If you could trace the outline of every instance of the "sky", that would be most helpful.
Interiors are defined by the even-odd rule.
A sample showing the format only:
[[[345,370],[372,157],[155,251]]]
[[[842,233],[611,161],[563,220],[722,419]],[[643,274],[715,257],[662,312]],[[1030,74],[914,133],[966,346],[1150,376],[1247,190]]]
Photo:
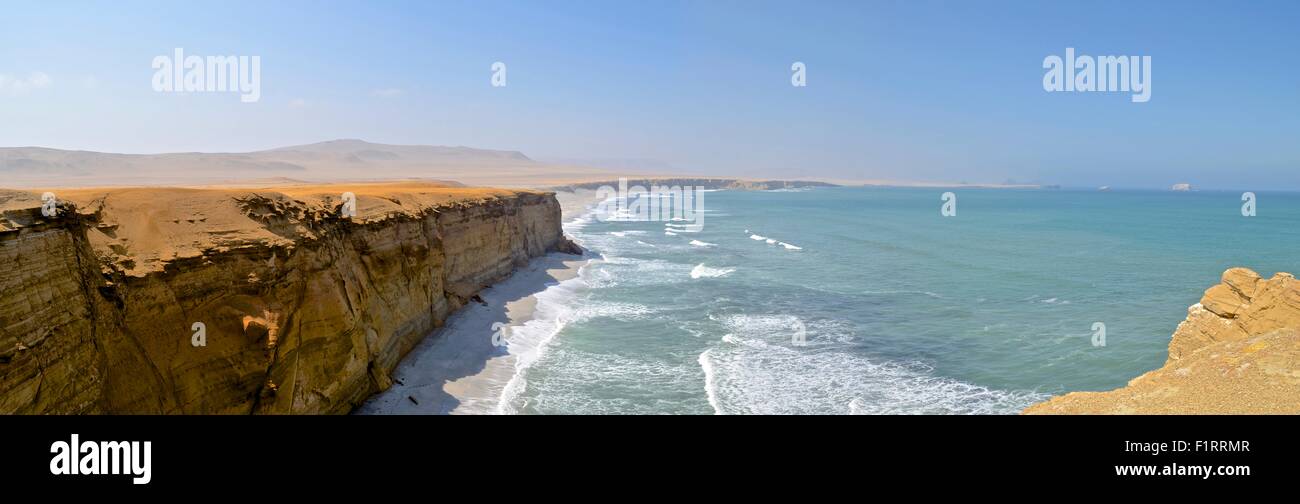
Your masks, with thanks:
[[[517,150],[539,160],[592,160],[710,175],[973,182],[1030,182],[1075,187],[1165,187],[1181,181],[1209,189],[1300,189],[1300,1],[1043,2],[1039,1],[601,1],[528,0],[524,1],[18,2],[0,1],[0,147],[31,146],[129,153],[249,151],[342,138],[357,138],[380,143],[450,145]],[[260,56],[260,101],[245,104],[233,93],[170,93],[154,91],[152,60],[177,48],[200,56]],[[1072,93],[1044,91],[1044,57],[1064,56],[1067,46],[1082,55],[1151,56],[1151,100],[1135,104],[1128,93]],[[805,63],[807,86],[791,86],[793,62]],[[506,87],[491,86],[494,62],[506,63]]]

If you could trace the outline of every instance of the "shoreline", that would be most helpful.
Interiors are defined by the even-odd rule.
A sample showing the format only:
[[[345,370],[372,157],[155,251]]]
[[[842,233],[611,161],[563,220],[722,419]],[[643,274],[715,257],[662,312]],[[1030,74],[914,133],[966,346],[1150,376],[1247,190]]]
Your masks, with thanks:
[[[482,303],[472,301],[447,319],[446,324],[421,340],[392,372],[392,386],[366,399],[353,414],[495,414],[510,413],[509,399],[521,390],[520,374],[543,353],[546,345],[565,325],[559,313],[551,313],[562,307],[552,298],[572,293],[581,288],[580,269],[597,256],[589,253],[581,256],[552,252],[532,260],[508,278],[481,291]],[[561,223],[567,227],[579,220],[596,200],[594,191],[580,190],[573,192],[557,192],[556,196],[561,205]],[[499,329],[505,336],[505,346],[495,346],[492,338]]]

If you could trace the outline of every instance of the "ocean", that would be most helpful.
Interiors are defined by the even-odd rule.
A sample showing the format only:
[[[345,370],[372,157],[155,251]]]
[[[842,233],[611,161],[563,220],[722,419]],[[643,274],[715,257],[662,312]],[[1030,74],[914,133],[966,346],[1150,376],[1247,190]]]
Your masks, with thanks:
[[[1278,271],[1295,272],[1300,235],[1300,194],[1257,192],[1257,216],[1242,217],[1242,192],[1208,192],[872,188],[818,188],[805,190],[708,192],[704,205],[705,221],[699,233],[675,232],[663,222],[604,222],[587,216],[567,222],[566,231],[596,256],[574,277],[539,294],[535,319],[514,330],[509,343],[520,358],[497,412],[532,414],[1010,414],[1050,396],[1072,391],[1113,389],[1165,362],[1168,340],[1190,306],[1231,266],[1251,267],[1266,277]],[[957,195],[956,216],[941,216],[942,192]],[[1098,324],[1104,325],[1104,346],[1098,344]]]

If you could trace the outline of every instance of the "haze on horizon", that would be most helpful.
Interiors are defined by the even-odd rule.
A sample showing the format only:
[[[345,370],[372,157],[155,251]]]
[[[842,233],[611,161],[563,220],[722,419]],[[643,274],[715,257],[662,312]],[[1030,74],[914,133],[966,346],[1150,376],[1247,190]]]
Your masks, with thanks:
[[[213,5],[55,2],[6,6],[7,29],[0,32],[0,147],[33,146],[118,153],[249,152],[349,137],[385,144],[465,146],[521,152],[536,160],[724,176],[996,183],[1008,181],[1062,185],[1165,188],[1176,182],[1224,189],[1300,189],[1300,32],[1300,3],[1280,1],[1132,4],[1108,0],[1083,6],[1013,1],[985,2],[578,2],[230,2]],[[151,89],[151,60],[178,47],[195,56],[252,55],[261,57],[261,100],[244,104],[232,93],[162,94]],[[1128,93],[1049,93],[1043,90],[1043,59],[1069,47],[1082,54],[1151,56],[1153,63],[1151,101],[1133,104]],[[499,60],[508,66],[508,86],[491,87],[491,65]],[[807,66],[807,87],[791,87],[791,63]]]

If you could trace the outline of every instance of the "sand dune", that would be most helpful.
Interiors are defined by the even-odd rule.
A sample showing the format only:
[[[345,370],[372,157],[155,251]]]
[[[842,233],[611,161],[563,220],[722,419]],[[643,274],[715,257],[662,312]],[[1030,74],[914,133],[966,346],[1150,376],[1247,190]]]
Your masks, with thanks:
[[[73,151],[34,147],[0,148],[0,185],[21,188],[169,185],[176,186],[240,185],[407,179],[430,180],[452,180],[475,186],[533,187],[610,177],[610,171],[594,168],[539,163],[519,152],[456,147],[375,144],[358,140],[336,140],[313,144],[246,153],[199,153],[125,154]]]

